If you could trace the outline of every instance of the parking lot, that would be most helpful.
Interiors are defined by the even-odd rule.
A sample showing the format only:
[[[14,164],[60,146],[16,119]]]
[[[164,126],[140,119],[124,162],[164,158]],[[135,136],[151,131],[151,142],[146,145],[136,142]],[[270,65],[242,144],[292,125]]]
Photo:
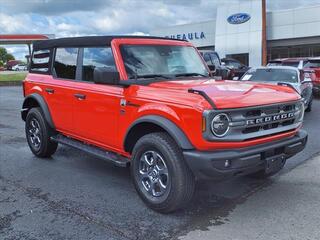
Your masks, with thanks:
[[[299,165],[305,164],[320,151],[319,130],[320,100],[315,99],[312,113],[306,113],[304,128],[309,132],[309,141],[305,150],[290,160],[280,174],[268,180],[254,180],[244,177],[221,183],[205,182],[198,183],[196,194],[191,205],[186,209],[170,215],[158,214],[147,208],[138,197],[131,182],[129,169],[119,168],[76,150],[60,145],[56,154],[50,159],[40,160],[33,156],[27,145],[24,134],[24,124],[20,117],[20,110],[23,99],[21,87],[0,87],[0,239],[174,239],[183,238],[194,239],[198,237],[210,238],[210,234],[202,235],[219,229],[218,239],[280,239],[281,234],[288,239],[301,239],[297,236],[303,236],[307,239],[316,239],[320,219],[318,209],[306,208],[306,216],[297,217],[298,209],[304,206],[316,206],[320,199],[319,183],[308,174],[307,168],[300,168],[298,172],[294,172]],[[295,206],[273,205],[272,200],[276,196],[290,197],[290,187],[294,188],[294,184],[282,184],[285,178],[293,179],[298,176],[301,183],[315,184],[317,188],[310,188],[310,202],[300,202]],[[284,218],[274,219],[281,206],[282,216],[291,216],[290,220]],[[241,222],[241,217],[252,220],[247,226]],[[317,167],[316,160],[311,160],[313,164],[311,168]],[[294,193],[300,197],[306,192]],[[263,206],[260,202],[269,203]],[[296,208],[297,213],[291,212]],[[258,219],[255,225],[254,218]],[[291,226],[294,222],[297,227]],[[265,216],[263,221],[260,216]],[[278,231],[276,236],[273,231]],[[273,226],[279,226],[276,230]],[[297,226],[308,226],[303,228]]]

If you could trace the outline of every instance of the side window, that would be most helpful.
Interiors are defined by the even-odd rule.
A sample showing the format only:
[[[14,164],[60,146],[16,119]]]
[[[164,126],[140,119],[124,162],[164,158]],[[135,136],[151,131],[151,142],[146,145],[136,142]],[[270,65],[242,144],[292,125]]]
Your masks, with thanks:
[[[93,82],[93,73],[95,68],[106,68],[110,70],[111,71],[115,71],[116,69],[114,59],[111,48],[109,47],[91,47],[89,48],[84,48],[83,53],[83,59],[82,76],[82,80],[84,81],[88,81]]]
[[[210,53],[211,58],[215,66],[220,66],[220,61],[217,54],[214,53]]]
[[[39,51],[34,51],[32,55],[30,69],[32,72],[47,73],[49,70],[49,64],[50,54],[50,50],[37,50]]]
[[[76,79],[76,70],[77,62],[78,48],[57,48],[56,51],[54,65],[54,69],[55,73],[58,78],[72,79]]]
[[[209,65],[212,65],[211,58],[210,60],[210,55],[207,53],[204,54],[204,58],[205,62]]]

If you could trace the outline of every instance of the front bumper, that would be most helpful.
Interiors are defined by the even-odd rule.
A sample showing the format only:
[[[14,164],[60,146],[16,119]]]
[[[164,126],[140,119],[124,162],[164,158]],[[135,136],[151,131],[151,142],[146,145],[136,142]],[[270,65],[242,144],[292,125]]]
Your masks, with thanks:
[[[269,143],[257,145],[250,147],[235,149],[231,149],[208,152],[193,150],[188,150],[183,152],[184,157],[189,167],[192,171],[197,179],[209,179],[220,180],[229,178],[240,175],[245,175],[256,172],[265,168],[265,163],[267,159],[278,157],[285,159],[289,158],[303,150],[307,142],[307,134],[304,130],[300,130],[297,134],[292,137]],[[229,166],[225,167],[226,160],[229,160]]]

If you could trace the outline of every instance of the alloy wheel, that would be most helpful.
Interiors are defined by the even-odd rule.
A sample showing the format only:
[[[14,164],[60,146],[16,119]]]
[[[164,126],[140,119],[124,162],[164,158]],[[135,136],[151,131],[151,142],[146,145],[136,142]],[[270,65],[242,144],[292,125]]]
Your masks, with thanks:
[[[147,193],[153,197],[159,197],[163,195],[167,192],[169,185],[170,178],[167,166],[162,156],[158,152],[154,151],[147,151],[142,154],[140,159],[139,166],[139,178],[141,185],[142,183],[143,188]]]
[[[41,130],[40,125],[38,120],[34,118],[33,117],[29,123],[28,135],[29,135],[30,142],[35,149],[39,149],[41,145]]]

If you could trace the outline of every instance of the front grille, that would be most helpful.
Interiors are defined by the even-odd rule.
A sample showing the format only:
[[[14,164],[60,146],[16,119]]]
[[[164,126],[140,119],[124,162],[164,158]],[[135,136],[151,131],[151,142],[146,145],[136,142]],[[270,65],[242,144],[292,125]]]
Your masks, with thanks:
[[[217,110],[206,111],[204,114],[208,120],[207,123],[207,131],[203,134],[205,139],[212,141],[244,141],[277,134],[290,131],[297,128],[301,125],[301,115],[303,111],[303,106],[301,106],[301,100],[296,102],[270,105],[235,109]],[[215,115],[219,113],[224,113],[228,114],[231,120],[229,133],[225,137],[221,138],[216,137],[211,133],[210,124]]]
[[[286,114],[294,112],[295,108],[295,104],[288,104],[286,105],[277,105],[263,108],[259,109],[254,109],[243,113],[243,117],[246,119],[261,119],[265,118],[269,116],[277,116],[280,114]],[[288,120],[287,118],[285,119],[278,120],[272,121],[265,123],[257,124],[253,126],[245,127],[242,131],[243,134],[253,133],[255,132],[273,129],[283,126],[287,126],[293,124],[295,119],[295,117],[293,117]]]

